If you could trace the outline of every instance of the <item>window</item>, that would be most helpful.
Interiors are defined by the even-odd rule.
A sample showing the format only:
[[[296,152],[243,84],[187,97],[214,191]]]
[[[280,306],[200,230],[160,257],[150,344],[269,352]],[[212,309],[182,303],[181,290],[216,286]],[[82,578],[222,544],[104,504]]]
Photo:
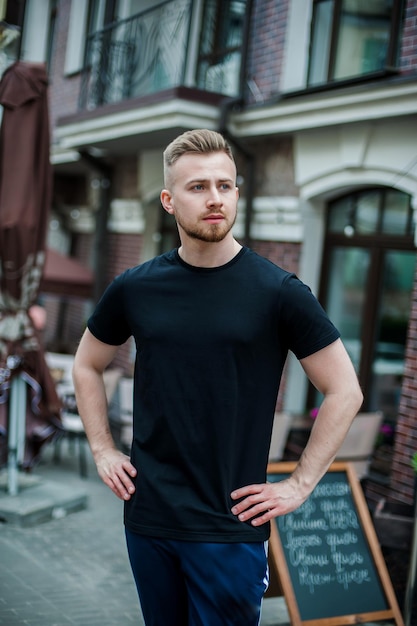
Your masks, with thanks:
[[[65,74],[72,74],[80,71],[86,62],[85,55],[90,53],[85,51],[86,39],[95,32],[115,20],[116,10],[115,0],[89,0],[82,2],[72,2],[69,22],[65,64]]]
[[[205,90],[233,96],[239,93],[239,86],[246,7],[246,0],[206,0],[204,7],[197,72],[197,86]]]
[[[314,1],[310,48],[310,59],[307,85],[312,86],[385,72],[396,65],[397,59],[398,35],[402,4],[400,0],[331,0],[318,0]]]
[[[8,67],[18,60],[20,52],[21,42],[21,37],[23,22],[25,7],[25,3],[21,0],[13,2],[2,2],[0,6],[1,15],[0,32],[0,78]]]
[[[383,410],[386,421],[395,423],[400,395],[404,367],[405,349],[410,312],[416,260],[413,214],[410,196],[397,189],[382,187],[363,190],[338,198],[329,205],[320,297],[330,317],[338,328],[357,372],[365,397],[363,410]],[[313,391],[312,401],[316,404],[318,395]]]
[[[415,226],[413,217],[414,213],[411,204],[410,197],[399,190],[393,189],[383,190],[378,188],[359,192],[342,198],[336,201],[331,205],[328,216],[328,232],[335,234],[339,233],[349,237],[357,235],[385,235],[413,237]]]

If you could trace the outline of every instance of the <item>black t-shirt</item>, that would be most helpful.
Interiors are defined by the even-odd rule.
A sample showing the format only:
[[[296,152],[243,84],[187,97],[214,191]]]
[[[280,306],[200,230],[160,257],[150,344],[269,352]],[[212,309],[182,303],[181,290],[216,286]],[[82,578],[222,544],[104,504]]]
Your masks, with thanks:
[[[270,439],[279,384],[288,349],[301,359],[336,341],[339,334],[308,287],[297,278],[247,248],[243,248],[228,264],[214,268],[197,268],[184,263],[175,250],[128,270],[114,280],[104,294],[88,323],[88,328],[100,341],[113,345],[122,344],[133,334],[137,350],[134,398],[134,428],[131,459],[138,471],[134,496],[125,505],[125,523],[131,531],[150,536],[186,540],[228,542],[262,541],[269,537],[269,523],[257,528],[239,521],[230,511],[233,504],[229,493],[247,484],[265,482]]]

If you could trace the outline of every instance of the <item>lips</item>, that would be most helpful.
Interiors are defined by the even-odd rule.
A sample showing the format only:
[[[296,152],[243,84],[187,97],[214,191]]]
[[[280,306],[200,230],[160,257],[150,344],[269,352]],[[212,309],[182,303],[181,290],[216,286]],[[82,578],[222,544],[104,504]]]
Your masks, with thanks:
[[[208,216],[203,220],[211,223],[218,223],[224,220],[224,216],[220,214],[213,214]]]

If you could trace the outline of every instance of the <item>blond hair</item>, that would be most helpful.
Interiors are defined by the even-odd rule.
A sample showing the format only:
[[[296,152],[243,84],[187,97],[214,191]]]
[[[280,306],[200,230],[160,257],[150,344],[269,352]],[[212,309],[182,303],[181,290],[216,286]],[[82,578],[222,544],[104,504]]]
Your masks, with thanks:
[[[209,154],[215,152],[224,152],[231,160],[234,164],[234,157],[230,146],[223,136],[219,133],[215,131],[204,129],[197,129],[184,132],[171,142],[166,148],[163,154],[164,174],[165,184],[167,184],[170,169],[182,155],[191,153],[198,154]]]

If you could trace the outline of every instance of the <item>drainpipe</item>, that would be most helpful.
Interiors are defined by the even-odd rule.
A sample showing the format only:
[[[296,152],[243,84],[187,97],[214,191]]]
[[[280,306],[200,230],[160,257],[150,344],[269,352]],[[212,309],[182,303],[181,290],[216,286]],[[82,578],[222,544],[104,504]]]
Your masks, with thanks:
[[[112,167],[106,164],[99,158],[86,151],[79,150],[79,154],[89,165],[101,175],[100,184],[99,205],[96,214],[95,232],[93,243],[93,269],[95,278],[93,289],[93,298],[95,303],[97,303],[107,285],[107,269],[106,264],[108,248],[108,221],[110,213],[110,207],[111,201],[110,192],[113,172]]]
[[[242,50],[242,60],[239,79],[239,96],[235,98],[227,98],[222,101],[220,105],[220,110],[219,131],[243,156],[245,160],[245,168],[246,174],[245,178],[246,188],[246,205],[244,229],[244,245],[250,247],[251,243],[251,227],[253,216],[253,201],[255,189],[256,157],[229,132],[227,121],[231,111],[242,108],[244,104],[244,93],[247,77],[247,61],[250,39],[251,20],[253,4],[253,0],[248,0],[243,31]]]
[[[245,181],[246,187],[245,192],[246,204],[244,228],[244,246],[251,247],[251,227],[253,216],[253,203],[255,184],[256,160],[255,155],[246,149],[229,131],[227,125],[227,119],[230,111],[242,104],[242,98],[231,99],[224,100],[220,106],[219,132],[243,155],[245,162]]]

